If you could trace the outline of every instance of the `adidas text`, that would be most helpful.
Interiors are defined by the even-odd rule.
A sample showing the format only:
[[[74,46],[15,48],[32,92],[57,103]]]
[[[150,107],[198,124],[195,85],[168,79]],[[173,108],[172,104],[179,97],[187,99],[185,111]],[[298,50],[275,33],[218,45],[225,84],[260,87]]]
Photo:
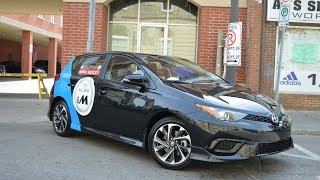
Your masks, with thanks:
[[[297,86],[301,86],[301,82],[299,81],[291,81],[288,80],[284,81],[280,81],[280,84],[283,85],[288,85]]]

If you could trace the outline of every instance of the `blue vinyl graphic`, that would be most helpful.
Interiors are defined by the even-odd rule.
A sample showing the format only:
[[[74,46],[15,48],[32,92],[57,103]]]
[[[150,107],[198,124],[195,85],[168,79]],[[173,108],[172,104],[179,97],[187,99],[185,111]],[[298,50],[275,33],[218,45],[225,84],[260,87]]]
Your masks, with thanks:
[[[71,127],[69,128],[79,131],[81,131],[81,126],[78,115],[73,103],[72,98],[72,94],[70,86],[67,85],[70,84],[70,81],[72,69],[72,64],[75,58],[76,57],[72,57],[68,64],[62,72],[61,72],[59,80],[55,82],[54,91],[54,98],[57,97],[61,97],[64,99],[68,106],[70,112],[71,120]]]

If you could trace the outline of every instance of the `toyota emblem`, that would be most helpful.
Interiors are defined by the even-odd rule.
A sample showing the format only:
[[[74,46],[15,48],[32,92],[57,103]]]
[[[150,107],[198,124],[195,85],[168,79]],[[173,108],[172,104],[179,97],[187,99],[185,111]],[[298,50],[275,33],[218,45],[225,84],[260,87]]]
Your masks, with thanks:
[[[277,117],[274,113],[271,117],[272,122],[277,124],[279,122],[278,115]]]

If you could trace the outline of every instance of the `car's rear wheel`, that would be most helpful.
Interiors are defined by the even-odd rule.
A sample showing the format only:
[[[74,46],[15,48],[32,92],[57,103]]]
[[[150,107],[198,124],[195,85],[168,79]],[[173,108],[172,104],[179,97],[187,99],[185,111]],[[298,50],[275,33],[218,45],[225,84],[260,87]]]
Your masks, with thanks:
[[[70,113],[67,104],[63,101],[58,101],[54,106],[53,112],[52,115],[52,119],[53,127],[57,135],[65,137],[71,136],[73,132],[70,128],[71,121],[70,117]]]
[[[168,169],[179,169],[183,168],[189,164],[191,160],[190,156],[191,154],[191,139],[190,135],[186,129],[181,122],[177,119],[173,117],[166,117],[157,122],[153,127],[150,132],[148,141],[149,149],[157,163],[164,167]]]

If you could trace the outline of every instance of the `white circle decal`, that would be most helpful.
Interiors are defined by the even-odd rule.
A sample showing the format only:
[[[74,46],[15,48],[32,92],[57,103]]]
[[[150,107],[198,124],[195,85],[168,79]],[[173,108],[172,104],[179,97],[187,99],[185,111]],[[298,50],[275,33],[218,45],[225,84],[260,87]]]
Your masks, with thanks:
[[[75,86],[74,90],[73,91],[73,103],[75,107],[75,108],[80,115],[85,116],[89,114],[91,112],[94,100],[95,92],[94,80],[90,77],[86,77],[79,80]]]

